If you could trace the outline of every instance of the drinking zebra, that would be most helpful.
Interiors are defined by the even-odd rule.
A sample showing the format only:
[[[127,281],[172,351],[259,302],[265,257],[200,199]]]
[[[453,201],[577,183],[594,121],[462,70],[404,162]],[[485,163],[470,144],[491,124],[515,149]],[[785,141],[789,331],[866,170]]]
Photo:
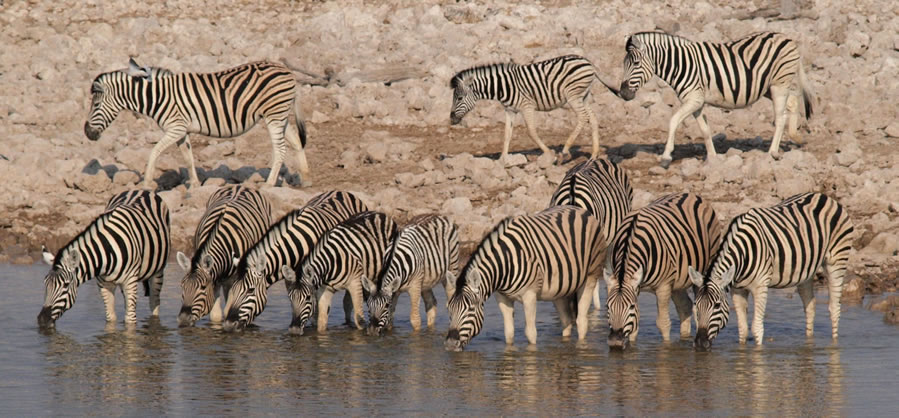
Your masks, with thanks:
[[[579,339],[583,340],[587,331],[587,317],[592,291],[597,281],[607,243],[600,229],[599,221],[582,208],[571,206],[555,206],[533,215],[509,217],[500,222],[482,241],[459,275],[454,294],[448,302],[450,325],[445,344],[447,350],[460,351],[481,331],[484,315],[484,304],[491,294],[495,293],[504,321],[505,339],[507,344],[514,343],[513,303],[519,300],[524,306],[526,326],[525,334],[530,344],[536,344],[536,301],[541,300],[552,300],[557,308],[565,337],[570,336],[573,313],[569,301],[573,295],[577,295],[576,321]]]
[[[367,300],[370,318],[368,332],[373,335],[378,335],[392,327],[394,312],[400,293],[408,292],[411,304],[410,321],[414,330],[418,330],[421,325],[419,306],[419,298],[424,300],[428,328],[432,327],[436,321],[437,303],[432,288],[440,282],[444,283],[448,300],[453,296],[459,263],[459,239],[456,225],[444,216],[430,214],[415,217],[405,227],[400,230],[388,250],[380,275],[373,280],[364,277],[362,281],[363,288],[370,294]]]
[[[501,159],[506,160],[512,135],[512,121],[513,113],[520,111],[523,115],[529,135],[544,153],[552,153],[536,133],[535,111],[550,111],[568,104],[578,117],[577,125],[567,139],[557,162],[570,158],[569,149],[588,120],[592,129],[592,157],[596,157],[599,152],[598,124],[587,101],[594,78],[608,86],[599,76],[591,62],[581,56],[567,55],[525,65],[507,63],[478,66],[457,73],[451,80],[450,86],[453,90],[453,103],[450,118],[453,125],[457,125],[479,100],[498,100],[505,108],[506,122],[503,148]]]
[[[639,325],[638,294],[643,290],[656,293],[658,312],[656,323],[664,340],[668,342],[670,333],[669,300],[673,299],[679,317],[681,338],[689,338],[692,303],[687,293],[691,285],[687,272],[689,266],[697,266],[704,270],[709,265],[711,257],[720,245],[721,229],[713,208],[696,195],[685,193],[664,196],[625,217],[609,247],[609,255],[603,275],[607,285],[607,307],[610,331],[608,343],[611,348],[626,348],[629,340],[636,341]]]
[[[103,132],[116,118],[121,110],[126,109],[150,117],[158,123],[166,134],[152,149],[144,177],[144,185],[149,186],[153,180],[156,161],[160,154],[176,142],[189,166],[191,187],[200,185],[194,164],[189,135],[199,134],[220,138],[234,137],[249,131],[259,120],[263,120],[269,132],[273,149],[273,159],[267,183],[274,186],[286,154],[285,138],[297,152],[299,167],[305,181],[309,171],[305,156],[306,132],[297,101],[296,81],[291,71],[281,64],[263,61],[250,63],[215,73],[173,73],[167,69],[140,66],[131,58],[128,69],[102,73],[94,79],[91,88],[92,101],[90,113],[84,127],[85,134],[92,141],[98,140]],[[292,109],[297,126],[288,126]]]
[[[611,161],[604,159],[592,159],[578,164],[569,170],[550,199],[550,206],[565,205],[572,205],[584,208],[600,221],[602,234],[611,241],[622,220],[631,210],[633,191],[628,179],[626,171]],[[600,307],[599,286],[596,286],[593,295],[593,303],[598,311]]]
[[[377,277],[382,268],[387,249],[396,236],[397,226],[391,218],[380,212],[367,211],[356,214],[325,233],[299,267],[295,269],[285,265],[281,267],[281,274],[287,283],[288,294],[293,306],[293,320],[290,326],[290,333],[302,334],[306,321],[311,317],[313,310],[318,309],[317,331],[321,332],[326,331],[331,299],[336,291],[344,290],[351,296],[353,316],[350,324],[361,330],[364,324],[363,305],[363,287],[361,281]],[[297,278],[297,271],[301,272],[301,277]]]
[[[633,99],[638,89],[655,74],[674,89],[682,105],[670,119],[666,145],[660,160],[661,165],[667,168],[671,161],[676,129],[688,115],[694,115],[706,139],[707,156],[716,156],[711,130],[702,112],[705,104],[728,109],[746,108],[764,96],[774,101],[775,131],[768,153],[775,158],[780,158],[780,146],[786,118],[789,112],[789,135],[796,140],[799,110],[802,106],[807,118],[811,116],[814,96],[804,72],[796,42],[779,33],[767,32],[756,33],[728,43],[695,42],[678,36],[655,32],[634,33],[627,41],[624,63],[624,76],[619,95],[625,100]]]
[[[757,346],[763,343],[764,329],[763,325],[768,288],[780,288],[797,287],[806,315],[806,335],[812,337],[815,312],[814,277],[819,268],[826,270],[830,298],[829,307],[833,338],[837,339],[840,314],[840,301],[843,281],[848,265],[848,259],[854,237],[854,229],[847,212],[836,200],[819,193],[806,193],[791,197],[772,207],[752,209],[732,220],[719,249],[708,269],[690,269],[690,278],[698,289],[695,305],[698,329],[694,344],[700,350],[708,349],[720,330],[727,324],[729,309],[726,293],[732,291],[737,314],[740,344],[745,343],[747,336],[747,314],[748,294],[752,294],[754,305],[752,330]]]
[[[92,278],[96,278],[105,307],[107,322],[116,322],[114,290],[121,287],[125,302],[125,325],[136,324],[137,285],[142,282],[145,294],[149,296],[151,314],[158,317],[159,297],[163,282],[163,272],[170,245],[170,222],[169,211],[161,198],[153,192],[138,190],[122,192],[110,199],[103,213],[94,220],[78,235],[60,249],[55,256],[43,249],[44,260],[53,266],[44,279],[45,295],[42,309],[37,318],[40,328],[53,328],[58,318],[74,304],[78,286]]]
[[[247,249],[259,240],[267,230],[271,223],[271,204],[259,191],[239,185],[221,187],[209,197],[207,204],[207,208],[197,227],[194,239],[194,253],[192,259],[181,252],[177,253],[178,264],[187,272],[181,283],[182,291],[182,305],[178,318],[178,326],[191,326],[198,320],[209,313],[211,322],[222,322],[222,299],[227,295],[232,283],[236,279],[237,265],[233,260],[243,256]]]
[[[224,311],[226,315],[222,328],[226,331],[241,330],[263,311],[267,300],[267,288],[282,279],[281,272],[282,266],[296,267],[309,253],[323,234],[341,222],[360,212],[368,210],[365,204],[350,192],[332,191],[320,194],[311,199],[303,208],[291,211],[270,227],[263,237],[252,246],[236,264],[238,278],[232,285],[227,297]]]

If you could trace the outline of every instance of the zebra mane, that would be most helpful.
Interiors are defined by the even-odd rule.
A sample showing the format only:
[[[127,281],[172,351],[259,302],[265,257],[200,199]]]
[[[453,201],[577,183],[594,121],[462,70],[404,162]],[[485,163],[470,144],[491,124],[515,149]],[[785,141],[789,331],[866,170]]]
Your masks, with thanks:
[[[219,214],[214,224],[210,230],[206,238],[200,244],[196,249],[192,258],[191,262],[193,266],[199,265],[202,256],[215,238],[217,234],[219,228],[224,218],[223,214]]]
[[[457,279],[456,285],[457,293],[467,284],[467,277],[468,273],[477,258],[482,257],[487,250],[486,248],[489,242],[492,241],[496,237],[504,233],[508,226],[515,218],[513,215],[505,218],[496,225],[493,230],[486,235],[478,245],[461,271]]]
[[[692,43],[693,41],[687,38],[665,32],[653,31],[645,31],[643,32],[638,32],[631,35],[627,40],[625,49],[628,49],[633,46],[633,39],[636,38],[644,42],[644,44],[651,43],[661,38],[665,38],[673,41],[678,44]]]
[[[237,268],[238,277],[242,277],[246,275],[248,267],[249,258],[257,252],[262,252],[260,256],[264,256],[264,247],[274,245],[273,241],[277,238],[272,234],[277,230],[286,229],[288,224],[294,221],[294,219],[302,214],[306,207],[304,207],[289,212],[272,225],[268,229],[261,239],[260,239],[249,248],[241,258]]]
[[[724,235],[721,240],[721,243],[716,251],[710,258],[707,269],[705,271],[701,271],[705,283],[710,281],[711,274],[714,268],[724,256],[730,245],[728,245],[732,240],[736,230],[735,226],[738,222],[742,221],[749,212],[741,214],[734,217],[729,223]],[[723,289],[726,291],[730,288],[730,284]]]
[[[511,62],[507,63],[499,63],[487,64],[469,68],[461,71],[454,75],[450,82],[450,87],[454,89],[461,85],[462,82],[468,78],[474,76],[480,76],[485,73],[487,69],[499,68],[503,69],[519,65],[517,64]]]
[[[627,245],[620,249],[616,246],[611,254],[612,258],[612,262],[613,272],[620,266],[617,277],[614,278],[620,286],[624,281],[626,260],[631,251],[631,247],[633,240],[631,239],[633,235],[638,216],[635,212],[634,216],[629,219],[624,220],[629,223],[622,232],[621,234],[615,234],[618,236],[617,241],[626,243]]]
[[[113,209],[107,210],[96,218],[78,234],[76,235],[68,242],[63,246],[58,249],[53,262],[52,269],[57,269],[60,265],[62,261],[64,252],[75,246],[79,243],[84,240],[88,233],[100,227],[111,215]],[[77,249],[73,248],[71,249],[77,251]]]

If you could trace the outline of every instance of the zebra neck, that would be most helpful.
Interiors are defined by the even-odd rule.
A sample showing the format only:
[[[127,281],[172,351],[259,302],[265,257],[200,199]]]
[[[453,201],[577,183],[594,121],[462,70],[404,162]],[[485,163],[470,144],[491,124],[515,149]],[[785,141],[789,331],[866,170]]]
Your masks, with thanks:
[[[166,94],[171,81],[168,79],[157,79],[151,82],[141,80],[132,82],[136,84],[126,95],[124,101],[127,109],[132,111],[149,117],[155,119],[160,110],[167,105],[171,105],[165,98],[175,96]]]
[[[682,87],[689,84],[690,75],[685,75],[688,69],[683,65],[679,64],[683,61],[688,61],[692,55],[688,45],[674,42],[663,42],[654,48],[649,49],[648,56],[652,62],[654,74],[665,82],[680,94]]]

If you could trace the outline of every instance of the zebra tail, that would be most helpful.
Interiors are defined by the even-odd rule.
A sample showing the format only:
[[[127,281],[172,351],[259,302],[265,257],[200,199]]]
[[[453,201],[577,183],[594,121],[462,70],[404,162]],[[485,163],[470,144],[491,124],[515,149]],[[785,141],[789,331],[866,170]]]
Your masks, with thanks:
[[[302,148],[306,148],[307,138],[305,122],[302,117],[300,106],[299,90],[297,92],[297,96],[294,103],[294,113]]]
[[[799,78],[800,88],[802,91],[805,110],[805,115],[807,120],[810,119],[813,113],[813,103],[815,100],[815,96],[807,79],[804,71],[803,66],[800,61],[799,68]]]
[[[597,79],[611,92],[616,96],[619,96],[619,89],[617,89],[613,86],[610,85],[601,78],[594,65],[594,74]]]

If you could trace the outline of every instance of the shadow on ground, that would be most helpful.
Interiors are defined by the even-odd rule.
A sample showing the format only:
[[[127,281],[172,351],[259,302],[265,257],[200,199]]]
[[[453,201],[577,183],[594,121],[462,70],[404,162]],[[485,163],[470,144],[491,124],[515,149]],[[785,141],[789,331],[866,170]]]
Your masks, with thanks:
[[[253,174],[258,173],[266,180],[272,168],[264,168],[260,169],[250,166],[246,166],[233,170],[224,165],[220,165],[211,171],[197,166],[197,175],[201,183],[211,178],[222,178],[226,183],[235,184],[242,183],[249,179]],[[155,179],[158,186],[157,191],[170,190],[182,184],[186,184],[190,178],[186,166],[176,170],[167,170]],[[102,171],[112,180],[118,171],[129,171],[137,174],[141,182],[143,179],[140,172],[129,169],[121,169],[114,164],[101,165],[98,160],[93,159],[83,168],[82,172],[90,175],[94,175]],[[286,167],[282,166],[276,185],[280,186],[286,184],[298,188],[301,184],[301,179],[298,173],[291,174]]]

